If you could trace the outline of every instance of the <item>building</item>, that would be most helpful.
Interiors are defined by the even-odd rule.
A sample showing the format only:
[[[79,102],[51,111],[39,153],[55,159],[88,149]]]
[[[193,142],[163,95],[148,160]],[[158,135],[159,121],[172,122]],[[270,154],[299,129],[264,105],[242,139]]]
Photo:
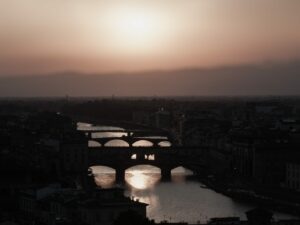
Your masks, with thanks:
[[[286,180],[285,184],[287,188],[297,191],[300,191],[300,163],[298,162],[289,162],[287,163],[286,164]]]
[[[19,206],[21,214],[21,221],[24,223],[36,222],[51,225],[58,224],[62,221],[66,221],[77,224],[98,225],[111,225],[116,218],[123,212],[130,210],[136,212],[146,218],[146,210],[147,204],[138,201],[124,196],[123,194],[124,190],[120,188],[104,189],[99,189],[99,188],[92,190],[63,189],[57,184],[53,184],[46,187],[34,188],[21,192],[19,202]]]
[[[297,150],[299,146],[297,143],[293,142],[289,134],[281,131],[271,130],[259,130],[244,129],[233,132],[231,138],[231,148],[233,161],[232,165],[232,169],[235,174],[250,181],[254,181],[258,184],[266,185],[274,187],[279,187],[285,182],[286,172],[286,163],[293,159],[300,157],[299,153]]]

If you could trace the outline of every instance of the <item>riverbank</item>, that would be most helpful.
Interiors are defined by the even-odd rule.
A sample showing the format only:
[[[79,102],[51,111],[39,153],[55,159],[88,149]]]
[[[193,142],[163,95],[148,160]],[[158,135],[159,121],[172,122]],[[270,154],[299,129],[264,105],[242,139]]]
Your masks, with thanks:
[[[268,190],[263,189],[259,191],[254,189],[241,188],[233,184],[233,183],[217,180],[210,178],[198,177],[199,181],[204,184],[209,188],[215,191],[231,198],[234,200],[239,201],[245,203],[253,203],[260,207],[266,208],[280,212],[287,213],[299,217],[300,213],[300,203],[282,199],[283,198],[278,198],[272,197],[271,192],[270,195],[262,194],[267,192]],[[201,187],[204,188],[206,187]]]

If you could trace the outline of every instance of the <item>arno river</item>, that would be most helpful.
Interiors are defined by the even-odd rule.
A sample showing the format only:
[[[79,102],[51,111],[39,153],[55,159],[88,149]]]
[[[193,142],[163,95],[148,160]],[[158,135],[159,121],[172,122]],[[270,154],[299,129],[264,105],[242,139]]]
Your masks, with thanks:
[[[221,217],[236,216],[245,219],[245,212],[257,206],[254,205],[235,201],[228,197],[218,193],[213,190],[207,188],[199,182],[192,179],[192,172],[180,167],[173,170],[171,182],[160,181],[160,169],[146,165],[142,165],[126,169],[125,184],[121,185],[125,188],[125,195],[129,196],[149,204],[147,208],[147,216],[157,222],[164,220],[175,222],[182,221],[193,223],[204,222],[213,217]],[[103,188],[107,188],[116,186],[115,179],[115,174],[113,169],[99,165],[91,165],[95,178],[96,184]],[[274,219],[279,219],[296,218],[290,215],[274,212]],[[96,134],[101,136],[122,135],[114,133],[107,132]],[[79,123],[79,129],[89,129],[89,124]],[[122,141],[114,141],[109,145],[123,145]],[[96,127],[99,129],[107,129],[107,127]],[[95,144],[91,142],[90,145]]]

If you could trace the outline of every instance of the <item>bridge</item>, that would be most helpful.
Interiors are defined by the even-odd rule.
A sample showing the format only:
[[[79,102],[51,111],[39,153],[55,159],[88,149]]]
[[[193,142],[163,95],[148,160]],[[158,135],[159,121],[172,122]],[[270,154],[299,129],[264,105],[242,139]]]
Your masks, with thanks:
[[[115,169],[116,173],[116,180],[121,183],[125,178],[125,172],[128,168],[139,165],[151,165],[157,167],[161,170],[162,179],[171,179],[171,170],[180,166],[184,167],[191,170],[196,174],[202,173],[206,168],[207,150],[201,147],[186,147],[172,146],[172,139],[168,133],[164,131],[148,130],[108,129],[90,129],[86,130],[82,130],[90,141],[96,141],[101,145],[99,146],[88,147],[88,163],[89,167],[98,165],[105,166]],[[124,147],[113,147],[105,145],[112,140],[121,140],[126,142],[129,144]],[[136,146],[135,143],[142,140],[148,141],[153,144],[150,146]],[[114,135],[97,137],[92,134],[99,133],[105,133],[107,132],[112,132],[120,135]],[[168,147],[163,147],[159,144],[165,141],[171,142]]]
[[[172,143],[172,139],[168,133],[164,131],[160,131],[140,130],[131,130],[119,129],[115,130],[107,129],[103,129],[99,130],[95,129],[88,129],[90,130],[85,130],[83,131],[86,135],[88,137],[89,141],[97,142],[100,146],[105,147],[105,145],[111,141],[116,140],[121,140],[127,143],[129,147],[131,147],[138,143],[140,141],[146,141],[150,143],[155,147],[159,147],[161,143],[166,142]],[[92,134],[103,133],[109,133],[107,132],[112,133],[119,134],[119,135],[96,137]]]
[[[93,147],[88,149],[89,152],[88,157],[88,165],[93,166],[97,165],[106,166],[115,169],[116,173],[116,180],[120,182],[124,180],[125,176],[125,172],[128,168],[139,165],[149,165],[154,166],[160,168],[161,172],[162,179],[171,179],[171,170],[180,166],[182,166],[193,171],[196,174],[202,173],[206,168],[206,155],[207,151],[203,149],[196,147],[164,147],[166,148],[158,147]]]

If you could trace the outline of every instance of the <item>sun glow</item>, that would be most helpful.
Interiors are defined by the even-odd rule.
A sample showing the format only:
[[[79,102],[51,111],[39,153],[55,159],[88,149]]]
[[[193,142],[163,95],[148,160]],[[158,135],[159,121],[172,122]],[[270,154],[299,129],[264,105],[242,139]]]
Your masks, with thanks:
[[[163,33],[162,24],[163,19],[159,14],[150,10],[141,9],[137,8],[121,7],[122,8],[114,9],[107,13],[108,19],[105,21],[109,21],[108,27],[109,27],[111,39],[115,47],[119,49],[121,48],[132,51],[139,50],[143,50],[150,49],[157,45],[161,38]]]
[[[135,170],[125,174],[126,181],[132,188],[140,190],[150,189],[151,188],[160,180],[161,176],[160,174],[151,174],[143,173],[142,171]]]
[[[116,21],[117,23],[116,25],[120,32],[121,32],[125,35],[130,38],[145,38],[153,32],[154,27],[150,17],[143,15],[145,14],[139,13],[128,13],[128,12],[121,15],[120,14],[120,18]]]

